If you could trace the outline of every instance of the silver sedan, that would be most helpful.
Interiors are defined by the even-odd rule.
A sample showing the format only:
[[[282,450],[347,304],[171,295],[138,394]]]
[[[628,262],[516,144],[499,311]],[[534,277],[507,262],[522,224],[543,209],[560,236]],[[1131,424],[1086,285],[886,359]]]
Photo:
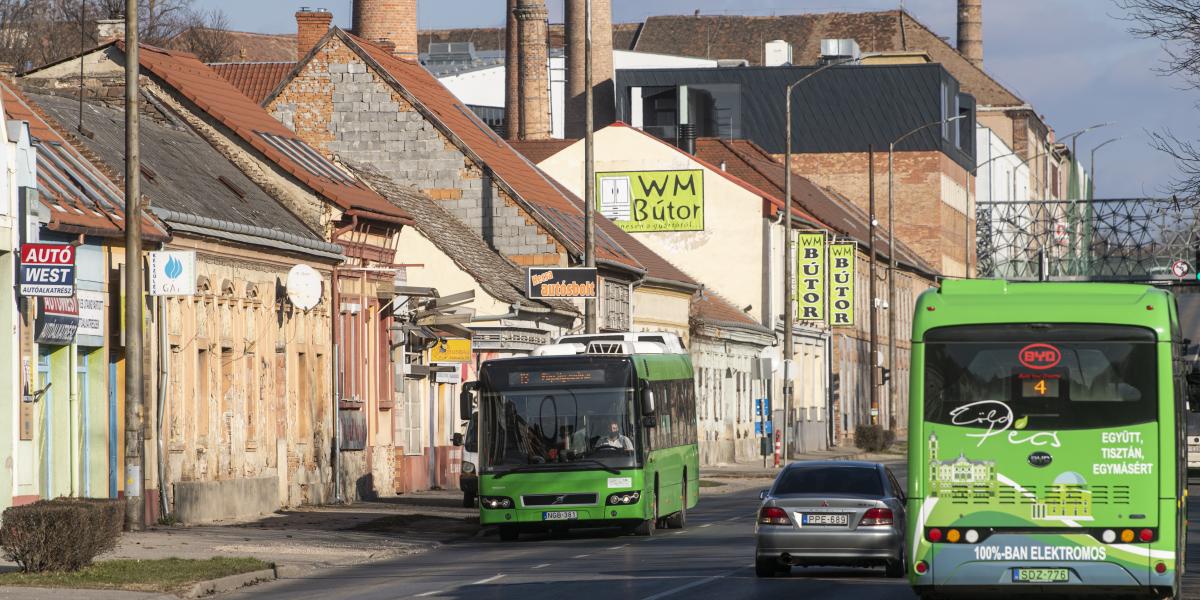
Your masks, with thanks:
[[[771,488],[762,492],[756,527],[756,575],[766,577],[789,573],[791,566],[829,565],[884,566],[889,577],[902,577],[905,573],[904,541],[905,521],[903,490],[889,469],[878,463],[847,461],[813,461],[792,463],[780,472]]]

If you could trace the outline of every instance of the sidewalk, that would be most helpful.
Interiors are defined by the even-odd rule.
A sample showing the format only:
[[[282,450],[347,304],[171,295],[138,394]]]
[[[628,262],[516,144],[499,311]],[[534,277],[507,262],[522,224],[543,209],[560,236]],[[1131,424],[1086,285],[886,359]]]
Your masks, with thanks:
[[[117,548],[98,560],[179,558],[205,559],[217,556],[252,557],[275,564],[277,577],[298,577],[316,570],[353,565],[395,556],[424,552],[441,545],[470,538],[478,532],[478,509],[461,508],[461,491],[426,491],[345,506],[308,507],[276,513],[253,521],[222,523],[201,526],[155,527],[144,531],[124,534]],[[62,600],[63,590],[20,587],[0,587],[0,599]],[[88,590],[86,597],[101,600],[156,600],[175,596],[129,592]],[[0,561],[0,569],[16,566]]]

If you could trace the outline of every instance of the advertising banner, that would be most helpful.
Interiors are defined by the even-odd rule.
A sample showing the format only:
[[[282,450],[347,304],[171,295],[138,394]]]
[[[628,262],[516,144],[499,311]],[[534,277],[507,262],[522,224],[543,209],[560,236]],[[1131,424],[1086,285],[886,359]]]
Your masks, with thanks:
[[[154,296],[187,296],[194,295],[196,290],[196,253],[189,251],[158,251],[149,253],[149,295]]]
[[[79,326],[79,309],[77,299],[73,297],[44,297],[38,299],[38,314],[35,324],[35,339],[38,344],[55,345],[68,345],[74,343]]]
[[[671,232],[704,230],[704,193],[703,170],[692,170],[617,172],[596,173],[596,209],[626,232]]]
[[[106,319],[105,308],[105,294],[99,291],[79,290],[77,294],[79,314],[79,323],[78,336],[92,336],[102,339],[105,334],[105,323]]]
[[[75,279],[76,271],[75,262],[76,248],[66,244],[28,243],[21,245],[21,260],[19,278],[19,291],[22,296],[33,297],[72,297],[75,293]]]
[[[797,237],[798,276],[797,281],[798,288],[796,293],[797,307],[797,321],[824,321],[826,304],[826,257],[825,232],[800,232]]]
[[[834,327],[852,327],[854,323],[854,307],[856,248],[855,243],[839,243],[829,245],[830,307],[830,324]]]
[[[596,298],[599,285],[597,269],[593,268],[574,268],[530,267],[527,271],[527,296],[532,299],[579,299]]]
[[[429,350],[429,363],[468,363],[472,362],[472,345],[471,340],[459,338],[448,339],[442,340]]]

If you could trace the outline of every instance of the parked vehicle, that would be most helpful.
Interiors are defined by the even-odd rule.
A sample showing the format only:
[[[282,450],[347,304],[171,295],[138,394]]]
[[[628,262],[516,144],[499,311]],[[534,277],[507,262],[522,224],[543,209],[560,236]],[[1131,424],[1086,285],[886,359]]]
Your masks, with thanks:
[[[472,413],[466,427],[465,434],[454,434],[454,445],[462,447],[462,453],[459,480],[459,485],[463,495],[462,504],[464,508],[473,508],[476,504],[478,492],[478,459],[476,426],[477,428],[477,413]]]
[[[905,572],[904,538],[905,524],[905,499],[903,489],[889,469],[878,463],[847,461],[807,461],[790,464],[781,471],[771,488],[762,492],[756,527],[756,576],[769,577],[790,572],[792,566],[840,565],[859,566],[885,566],[888,577],[903,577]]]

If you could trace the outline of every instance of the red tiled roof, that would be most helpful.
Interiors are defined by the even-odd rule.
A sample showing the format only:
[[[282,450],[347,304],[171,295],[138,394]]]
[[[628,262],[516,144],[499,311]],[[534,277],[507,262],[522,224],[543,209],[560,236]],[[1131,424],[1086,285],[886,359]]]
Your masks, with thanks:
[[[220,34],[226,38],[227,53],[220,57],[220,61],[261,62],[292,61],[297,55],[297,33],[272,34],[238,31],[224,31]],[[167,42],[167,47],[172,50],[190,51],[188,31]]]
[[[411,222],[407,214],[340,168],[322,173],[320,166],[314,169],[311,161],[301,162],[300,153],[310,156],[319,154],[263,109],[191,54],[143,45],[139,54],[141,67],[152,73],[237,134],[241,138],[310,188],[351,214],[378,221],[407,224]],[[286,153],[279,148],[281,144],[292,148],[294,152]],[[124,49],[124,42],[117,42],[119,48]],[[280,144],[271,143],[271,137]]]
[[[335,27],[333,31],[348,47],[373,63],[375,68],[390,76],[398,85],[398,91],[411,97],[411,101],[450,132],[450,137],[460,143],[493,173],[495,178],[514,192],[518,203],[563,245],[581,257],[584,237],[583,212],[581,206],[556,187],[546,175],[498,136],[434,77],[417,62],[398,58],[386,50]],[[643,267],[628,251],[602,236],[596,236],[596,258],[639,270]]]
[[[295,66],[296,62],[248,62],[244,63],[212,63],[208,65],[221,76],[254,102],[260,104],[277,86],[285,80]]]
[[[564,150],[579,141],[575,139],[550,139],[546,140],[508,140],[509,145],[519,152],[536,165]]]
[[[758,330],[764,333],[770,333],[769,329],[759,323],[749,315],[736,307],[710,289],[704,289],[693,296],[690,305],[689,315],[691,319],[713,326],[733,326]]]
[[[39,200],[50,209],[51,220],[49,226],[51,230],[108,237],[119,237],[124,231],[125,216],[123,188],[73,143],[60,133],[61,127],[29,102],[19,90],[5,82],[0,82],[0,90],[6,119],[28,123],[31,137],[38,146],[37,173]],[[142,231],[146,238],[159,241],[167,239],[168,235],[163,227],[153,219],[143,216]]]

